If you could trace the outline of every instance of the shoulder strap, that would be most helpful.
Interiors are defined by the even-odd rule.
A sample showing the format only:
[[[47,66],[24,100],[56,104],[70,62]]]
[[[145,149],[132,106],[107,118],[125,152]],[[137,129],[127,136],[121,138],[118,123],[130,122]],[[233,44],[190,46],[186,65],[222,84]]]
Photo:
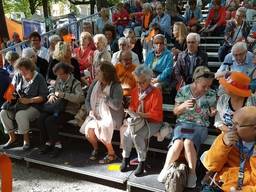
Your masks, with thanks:
[[[242,189],[244,178],[244,173],[246,161],[248,161],[250,158],[252,156],[255,145],[255,142],[253,145],[246,154],[243,149],[243,144],[240,138],[239,143],[240,160],[239,169],[237,185],[237,189],[239,190],[243,190]]]

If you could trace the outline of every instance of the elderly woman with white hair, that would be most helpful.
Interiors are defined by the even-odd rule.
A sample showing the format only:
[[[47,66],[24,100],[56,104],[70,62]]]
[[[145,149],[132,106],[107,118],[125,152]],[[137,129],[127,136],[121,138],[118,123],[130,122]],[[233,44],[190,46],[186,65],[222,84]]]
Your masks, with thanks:
[[[46,79],[47,72],[49,64],[46,60],[37,55],[33,48],[26,48],[22,50],[22,56],[20,57],[25,58],[31,59],[31,61],[35,64],[36,68],[36,71],[43,75],[44,78]]]
[[[2,67],[9,73],[10,77],[13,77],[14,73],[14,64],[16,60],[20,57],[18,53],[13,51],[8,51],[5,56],[5,60],[8,62],[5,62],[4,66]]]
[[[131,50],[130,41],[130,40],[125,37],[121,37],[118,41],[119,51],[115,52],[112,57],[112,60],[111,61],[113,65],[115,65],[120,62],[120,55],[121,51],[126,51]],[[140,63],[139,59],[137,54],[132,51],[132,63],[135,64],[139,65]]]
[[[48,92],[47,86],[45,80],[42,75],[35,71],[35,66],[31,59],[25,58],[19,58],[15,64],[17,72],[13,78],[12,83],[18,96],[16,102],[15,107],[10,107],[12,106],[5,103],[2,107],[3,109],[0,114],[1,122],[6,132],[9,136],[9,140],[3,147],[3,149],[8,149],[16,147],[19,145],[15,131],[18,130],[18,134],[22,134],[24,137],[23,150],[27,150],[31,147],[29,136],[30,122],[38,118],[40,114],[39,110],[40,108],[40,104],[44,102],[47,98]],[[14,124],[15,121],[17,124],[17,128]]]
[[[55,49],[55,45],[60,41],[61,41],[61,39],[59,35],[55,34],[53,36],[52,34],[49,38],[49,43],[48,54],[49,56],[48,61],[49,63],[50,58],[51,58]]]
[[[143,65],[139,65],[133,72],[137,85],[131,92],[131,100],[129,108],[129,112],[145,120],[145,125],[140,129],[134,132],[128,127],[124,134],[123,143],[123,158],[121,168],[121,172],[124,172],[128,170],[130,159],[130,154],[134,143],[138,155],[138,159],[139,163],[135,171],[135,176],[142,175],[145,170],[145,164],[146,160],[147,148],[148,139],[158,131],[162,125],[163,119],[162,103],[163,101],[162,95],[160,89],[152,86],[151,81],[153,74],[152,70],[148,68]]]
[[[148,53],[145,62],[145,66],[146,66],[152,70],[154,75],[153,74],[152,82],[154,86],[161,87],[165,86],[169,84],[173,66],[173,56],[171,52],[167,49],[165,36],[162,34],[158,34],[154,36],[153,41],[153,50]]]
[[[50,60],[48,69],[47,74],[47,83],[54,85],[56,78],[56,76],[53,71],[53,67],[58,63],[61,62],[63,63],[72,65],[74,69],[73,72],[74,77],[78,80],[80,81],[80,69],[78,61],[74,58],[72,58],[71,49],[71,47],[69,43],[61,41],[59,41],[56,45],[53,54],[52,59]]]
[[[93,59],[92,75],[94,80],[96,74],[96,70],[101,62],[106,61],[111,62],[111,55],[109,51],[107,49],[108,41],[104,34],[96,34],[93,38],[93,39],[96,49],[94,52]]]
[[[233,46],[230,53],[225,57],[224,61],[218,70],[216,74],[217,79],[218,78],[225,75],[227,71],[237,71],[242,72],[249,76],[254,68],[255,68],[255,64],[254,66],[253,61],[254,54],[247,50],[247,44],[244,42],[238,42],[233,45]]]

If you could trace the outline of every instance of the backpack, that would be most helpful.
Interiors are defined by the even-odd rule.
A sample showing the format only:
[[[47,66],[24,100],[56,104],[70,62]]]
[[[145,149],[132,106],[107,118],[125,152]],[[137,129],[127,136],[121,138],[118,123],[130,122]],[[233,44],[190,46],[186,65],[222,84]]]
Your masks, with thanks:
[[[170,167],[168,171],[167,177],[165,183],[165,190],[168,192],[183,192],[185,187],[186,186],[189,172],[189,169],[186,163],[175,161]]]

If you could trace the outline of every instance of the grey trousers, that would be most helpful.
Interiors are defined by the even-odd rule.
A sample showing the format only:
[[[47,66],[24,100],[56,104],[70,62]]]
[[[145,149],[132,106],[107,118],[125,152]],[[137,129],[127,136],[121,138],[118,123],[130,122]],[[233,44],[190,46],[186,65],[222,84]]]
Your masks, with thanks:
[[[14,122],[13,123],[14,119],[17,123],[18,129],[18,134],[24,134],[28,133],[29,129],[29,124],[30,122],[35,120],[40,116],[40,112],[35,108],[31,106],[27,109],[18,111],[15,115],[15,113],[11,111],[3,110],[0,113],[0,118],[2,123],[4,127],[5,133],[8,134],[11,132],[15,131]]]
[[[134,143],[137,153],[139,162],[147,160],[146,159],[147,149],[147,145],[146,140],[159,131],[162,125],[162,123],[148,123],[148,126],[146,126],[146,125],[142,128],[135,134],[133,134],[131,133],[129,128],[127,128],[124,134],[123,152],[122,154],[124,158],[129,158]],[[150,128],[150,132],[149,134],[149,130]],[[149,125],[149,129],[148,127]]]

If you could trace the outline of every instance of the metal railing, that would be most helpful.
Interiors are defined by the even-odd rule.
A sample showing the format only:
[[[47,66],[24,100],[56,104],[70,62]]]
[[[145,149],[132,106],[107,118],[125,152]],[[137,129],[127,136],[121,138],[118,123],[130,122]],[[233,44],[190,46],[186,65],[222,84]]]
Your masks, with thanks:
[[[90,15],[80,19],[74,22],[68,24],[64,26],[47,32],[43,34],[41,34],[41,44],[47,48],[49,47],[49,43],[48,39],[51,35],[55,34],[59,34],[61,31],[65,29],[68,30],[68,33],[72,33],[76,38],[78,40],[82,31],[83,24],[84,22],[88,22],[92,23],[94,29],[95,29],[94,25],[96,20],[99,16],[99,13],[95,13],[97,14]],[[17,52],[17,53],[21,55],[23,49],[30,46],[30,41],[28,40],[26,40],[24,41],[9,47],[2,50],[0,50],[0,56],[1,54],[3,59],[4,57],[7,52],[12,50]],[[111,7],[109,9],[110,13],[110,17],[111,19],[111,14],[114,8],[115,7]]]

